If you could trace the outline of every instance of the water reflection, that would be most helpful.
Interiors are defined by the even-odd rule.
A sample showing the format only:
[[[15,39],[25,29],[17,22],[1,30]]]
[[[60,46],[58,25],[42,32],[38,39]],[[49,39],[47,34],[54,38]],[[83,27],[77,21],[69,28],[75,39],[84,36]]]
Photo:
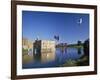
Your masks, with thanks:
[[[78,48],[78,54],[81,54],[81,48]]]
[[[61,53],[67,53],[67,48],[60,48]]]
[[[55,52],[55,59],[51,61],[48,61],[44,63],[43,62],[37,60],[36,62],[35,58],[33,58],[33,61],[30,62],[29,63],[23,64],[22,68],[23,67],[23,69],[26,69],[26,68],[45,68],[45,67],[59,67],[60,65],[63,65],[67,60],[76,60],[79,59],[83,55],[83,49],[82,48],[79,48],[77,49],[77,48],[68,48],[63,50],[64,49],[56,48],[56,52]],[[46,55],[44,58],[46,60],[49,56]],[[50,54],[50,53],[47,53]],[[34,61],[35,60],[35,61]]]

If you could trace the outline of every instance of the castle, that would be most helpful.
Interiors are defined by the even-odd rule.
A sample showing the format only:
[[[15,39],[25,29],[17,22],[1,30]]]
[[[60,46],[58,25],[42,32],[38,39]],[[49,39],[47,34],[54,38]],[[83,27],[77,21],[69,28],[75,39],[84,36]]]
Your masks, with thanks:
[[[37,61],[46,62],[55,60],[55,52],[56,50],[55,45],[55,41],[49,40],[35,40],[34,42],[30,41],[27,39],[23,38],[22,43],[22,48],[25,50],[27,50],[30,51],[28,50],[32,49],[32,55],[30,56],[33,56],[34,60]],[[28,53],[27,51],[27,55],[30,55],[28,54],[29,52]],[[24,53],[23,52],[23,54],[24,54]]]
[[[50,61],[55,60],[55,49],[56,51],[55,46],[55,41],[45,40],[37,40],[34,42],[34,46],[33,49],[34,47],[33,52],[35,60],[38,60],[42,62],[46,62]]]

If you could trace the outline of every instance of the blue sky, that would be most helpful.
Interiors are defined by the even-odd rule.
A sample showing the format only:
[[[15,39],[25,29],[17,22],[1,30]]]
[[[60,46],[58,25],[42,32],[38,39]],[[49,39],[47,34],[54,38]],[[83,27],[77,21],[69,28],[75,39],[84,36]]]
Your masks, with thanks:
[[[89,14],[72,13],[62,13],[58,12],[60,13],[52,12],[46,12],[30,11],[22,11],[22,30],[23,36],[24,38],[28,38],[30,40],[35,40],[37,37],[38,35],[39,39],[44,40],[54,40],[54,35],[59,35],[59,42],[70,43],[68,44],[75,43],[79,40],[83,41],[82,42],[88,38],[89,38]],[[79,22],[81,18],[82,20],[81,25]]]

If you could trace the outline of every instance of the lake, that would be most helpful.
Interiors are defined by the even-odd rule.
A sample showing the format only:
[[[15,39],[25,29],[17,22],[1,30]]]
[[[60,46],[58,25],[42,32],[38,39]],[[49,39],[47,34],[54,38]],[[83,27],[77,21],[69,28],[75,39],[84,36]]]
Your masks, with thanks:
[[[42,63],[38,61],[33,62],[35,61],[33,61],[29,63],[25,64],[22,65],[23,70],[24,69],[35,68],[42,68],[55,67],[59,67],[59,65],[61,65],[65,63],[66,61],[71,60],[76,60],[80,58],[83,54],[83,50],[81,47],[80,51],[76,48],[66,48],[68,49],[64,51],[60,51],[62,50],[58,48],[56,50],[56,57],[54,61],[51,61],[46,63]]]

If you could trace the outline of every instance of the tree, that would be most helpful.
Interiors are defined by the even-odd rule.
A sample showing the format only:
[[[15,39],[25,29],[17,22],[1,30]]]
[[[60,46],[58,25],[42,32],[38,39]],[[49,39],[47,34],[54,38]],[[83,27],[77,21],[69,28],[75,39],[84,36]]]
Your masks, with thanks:
[[[80,44],[81,46],[81,41],[77,41],[78,49],[78,54],[81,54],[81,49]]]
[[[89,39],[85,40],[83,45],[84,49],[84,54],[85,56],[89,56]]]
[[[80,46],[81,45],[81,41],[77,41],[78,46]]]

